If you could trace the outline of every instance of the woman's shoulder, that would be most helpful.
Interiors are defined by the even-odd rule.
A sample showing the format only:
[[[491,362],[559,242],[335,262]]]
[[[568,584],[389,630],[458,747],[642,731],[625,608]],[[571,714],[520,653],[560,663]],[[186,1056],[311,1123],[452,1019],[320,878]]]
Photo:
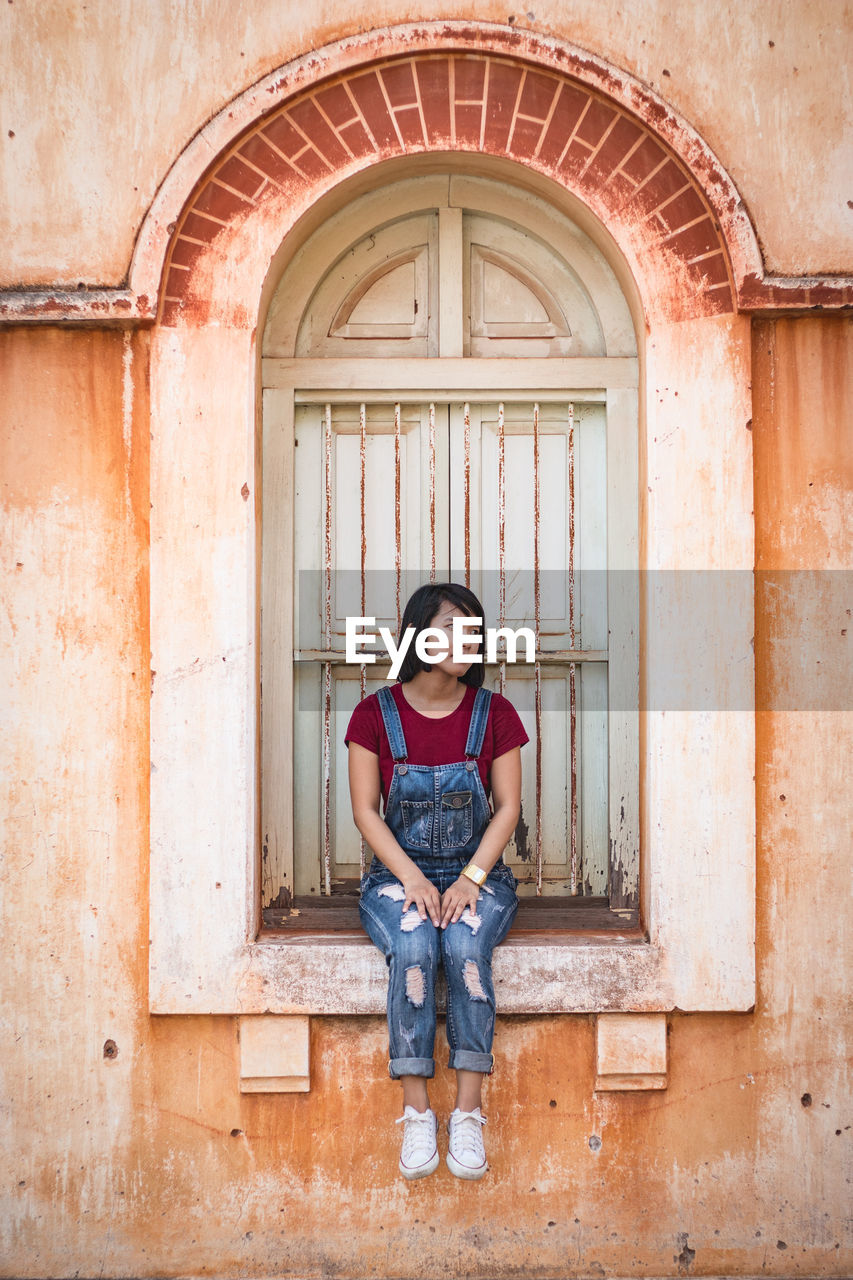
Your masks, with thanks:
[[[497,691],[493,689],[490,705],[490,710],[497,713],[505,713],[508,711],[515,713],[515,708],[511,699],[503,695]]]
[[[357,703],[351,714],[345,736],[345,742],[352,740],[361,742],[361,745],[373,746],[382,718],[378,695],[375,692],[367,695]]]
[[[510,698],[493,690],[490,706],[490,722],[497,754],[516,745],[524,745],[529,739],[518,712]]]

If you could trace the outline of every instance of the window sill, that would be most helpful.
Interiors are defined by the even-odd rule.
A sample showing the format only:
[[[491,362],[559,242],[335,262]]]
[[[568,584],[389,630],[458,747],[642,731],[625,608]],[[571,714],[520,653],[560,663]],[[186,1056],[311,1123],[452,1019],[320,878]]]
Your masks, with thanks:
[[[639,927],[618,930],[514,931],[496,951],[492,966],[501,1015],[525,1014],[696,1011],[747,1011],[755,1004],[754,944],[747,934],[739,955],[735,948],[696,948],[696,933],[668,938],[664,930],[651,931],[648,939]],[[292,932],[266,929],[253,939],[206,930],[197,948],[182,948],[180,955],[189,963],[175,964],[175,953],[165,955],[161,964],[155,947],[151,954],[150,1011],[156,1014],[243,1014],[377,1015],[386,1012],[387,968],[379,951],[360,930]]]
[[[510,938],[523,934],[551,933],[555,935],[600,933],[609,934],[635,930],[639,927],[638,912],[618,912],[611,910],[607,898],[547,897],[522,897]],[[268,908],[263,911],[262,934],[288,938],[307,933],[329,936],[330,940],[343,934],[363,937],[358,911],[358,894],[348,893],[323,899],[313,897],[297,898],[290,909]]]
[[[621,932],[513,932],[493,955],[493,972],[500,1014],[571,1013],[635,1010],[647,1011],[673,1008],[673,1001],[665,983],[661,952],[638,929]],[[380,953],[362,932],[330,934],[306,933],[288,935],[284,930],[265,930],[247,949],[248,973],[255,988],[259,977],[264,992],[261,1006],[245,1011],[331,1015],[385,1014],[388,970]]]
[[[504,948],[546,946],[577,946],[586,944],[604,946],[623,943],[648,944],[648,935],[638,926],[628,926],[620,929],[572,928],[544,928],[528,929],[515,927],[500,947]],[[259,932],[257,943],[283,946],[318,945],[333,947],[343,944],[370,947],[374,945],[359,926],[340,925],[331,930],[317,926],[306,925],[287,929],[265,928]]]

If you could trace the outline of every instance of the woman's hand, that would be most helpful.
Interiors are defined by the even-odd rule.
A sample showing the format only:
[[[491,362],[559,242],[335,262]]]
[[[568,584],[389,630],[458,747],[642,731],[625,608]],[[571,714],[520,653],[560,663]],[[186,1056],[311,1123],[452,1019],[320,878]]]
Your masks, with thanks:
[[[466,908],[470,909],[472,915],[476,914],[476,907],[479,896],[479,888],[469,877],[461,875],[445,892],[441,898],[441,927],[446,928],[448,924],[457,922]]]
[[[428,914],[434,926],[439,927],[441,899],[437,889],[413,864],[412,871],[403,877],[402,882],[405,893],[405,897],[402,910],[404,915],[411,904],[416,907],[422,921],[426,919]]]

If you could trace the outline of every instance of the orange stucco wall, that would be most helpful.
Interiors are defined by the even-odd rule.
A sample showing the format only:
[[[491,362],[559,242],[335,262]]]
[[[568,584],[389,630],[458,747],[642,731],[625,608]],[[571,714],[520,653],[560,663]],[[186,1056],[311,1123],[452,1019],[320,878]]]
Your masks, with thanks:
[[[3,718],[0,1016],[0,1277],[456,1277],[853,1276],[853,1105],[850,1090],[851,645],[853,606],[845,578],[852,552],[853,318],[814,310],[809,316],[753,319],[752,418],[756,552],[757,997],[754,1012],[669,1014],[669,1078],[664,1092],[594,1093],[595,1018],[565,1015],[499,1018],[496,1074],[486,1083],[488,1178],[462,1185],[445,1170],[411,1185],[397,1176],[399,1089],[387,1079],[385,1021],[378,1017],[312,1017],[310,1092],[241,1096],[237,1018],[148,1014],[149,706],[150,330],[23,326],[0,329]],[[123,286],[147,213],[209,121],[222,117],[261,78],[335,41],[383,39],[383,28],[430,19],[495,25],[600,57],[651,90],[709,146],[735,185],[767,273],[794,276],[851,271],[850,5],[839,0],[684,0],[544,0],[515,12],[493,0],[326,0],[310,7],[301,0],[146,0],[143,6],[104,0],[0,3],[0,320],[9,291]],[[452,1105],[452,1081],[440,1065],[432,1096],[441,1116]]]
[[[43,0],[35,6],[18,1],[0,7],[4,113],[0,141],[0,242],[16,246],[0,260],[0,285],[117,284],[124,278],[138,226],[170,164],[209,119],[247,86],[296,57],[352,35],[432,18],[508,25],[596,53],[658,91],[698,130],[728,168],[760,230],[768,271],[794,274],[849,271],[851,151],[845,133],[846,70],[851,59],[851,13],[845,0],[765,0],[760,6],[737,0],[693,0],[681,6],[666,0],[548,0],[513,7],[498,0],[317,0],[246,0],[238,5],[219,0],[146,0],[144,21],[134,5],[105,0]]]
[[[386,1077],[385,1028],[379,1018],[313,1018],[311,1091],[300,1095],[240,1096],[236,1020],[228,1018],[150,1018],[147,1011],[147,523],[148,441],[146,334],[16,329],[0,335],[4,576],[14,678],[5,734],[14,783],[5,804],[11,834],[2,871],[7,906],[0,999],[4,1022],[4,1139],[0,1156],[0,1275],[267,1276],[848,1275],[853,1267],[849,1220],[852,1120],[845,1079],[849,1050],[849,719],[839,710],[792,709],[790,652],[843,661],[850,622],[836,596],[816,599],[807,618],[768,581],[771,570],[842,567],[849,552],[853,322],[842,316],[755,322],[753,373],[757,566],[766,571],[757,600],[758,999],[753,1014],[676,1014],[670,1018],[670,1077],[665,1093],[594,1095],[594,1022],[579,1016],[502,1019],[497,1036],[498,1069],[486,1088],[490,1176],[478,1186],[461,1185],[443,1169],[423,1183],[404,1184],[396,1172],[398,1089]],[[447,1111],[451,1083],[441,1067],[433,1097]]]

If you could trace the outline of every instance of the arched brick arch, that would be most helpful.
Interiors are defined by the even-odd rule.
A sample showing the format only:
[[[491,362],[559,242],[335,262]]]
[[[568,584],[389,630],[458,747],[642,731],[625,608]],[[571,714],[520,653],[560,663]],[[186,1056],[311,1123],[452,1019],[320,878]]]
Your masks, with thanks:
[[[256,119],[225,147],[202,177],[173,227],[160,292],[160,319],[167,326],[180,322],[181,313],[197,315],[210,275],[199,268],[223,234],[246,226],[256,212],[281,206],[285,231],[295,206],[302,208],[343,178],[382,160],[428,152],[474,152],[515,161],[551,178],[581,200],[609,230],[635,271],[647,304],[672,318],[729,313],[736,308],[731,258],[719,218],[696,174],[657,130],[615,98],[565,72],[533,63],[527,58],[478,48],[411,52],[352,67],[307,85]]]

